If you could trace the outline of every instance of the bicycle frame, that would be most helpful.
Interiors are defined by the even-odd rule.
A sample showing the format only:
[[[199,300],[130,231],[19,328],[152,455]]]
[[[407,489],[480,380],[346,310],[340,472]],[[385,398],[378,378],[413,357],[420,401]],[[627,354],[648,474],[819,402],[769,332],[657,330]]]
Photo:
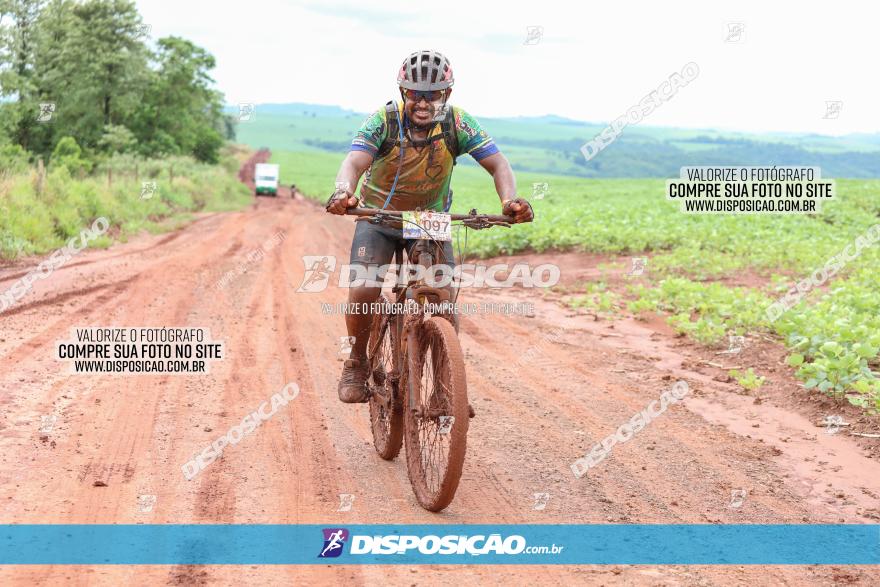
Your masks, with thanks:
[[[406,266],[406,278],[400,273],[392,291],[394,311],[382,310],[372,317],[368,352],[370,375],[368,381],[371,426],[376,450],[384,460],[393,460],[398,455],[402,443],[406,445],[407,467],[413,489],[420,504],[429,511],[439,511],[449,505],[459,484],[466,451],[468,422],[475,414],[468,401],[465,363],[457,333],[457,318],[451,295],[454,286],[439,287],[428,276],[434,263],[443,259],[444,246],[428,233],[420,231],[427,238],[419,238],[408,250],[408,264],[404,264],[403,246],[394,251],[396,262],[401,273]],[[369,209],[350,209],[347,214],[359,216],[358,220],[398,228],[411,220],[402,218],[402,212]],[[506,216],[480,215],[473,209],[468,215],[449,215],[449,220],[459,220],[464,226],[477,229],[500,225],[509,226],[513,219]],[[417,276],[413,272],[414,264],[423,270]],[[388,303],[387,296],[379,295],[383,303]]]
[[[449,302],[449,290],[430,286],[421,281],[414,282],[408,281],[404,286],[396,285],[392,288],[392,293],[396,294],[394,302],[400,304],[412,299],[423,307],[426,302]],[[451,221],[461,221],[462,225],[475,229],[487,228],[491,226],[500,226],[509,227],[514,219],[510,216],[479,214],[473,209],[467,214],[450,214]],[[403,223],[403,212],[365,208],[351,208],[346,211],[346,215],[358,216],[357,221],[366,221],[377,224],[393,225],[393,223]],[[442,251],[438,242],[431,239],[419,239],[412,249],[418,264],[427,269],[432,266],[434,259],[439,258]],[[413,320],[401,320],[399,314],[395,314],[392,320],[395,326],[398,344],[405,339],[408,351],[414,351],[416,342],[411,338]],[[395,371],[399,377],[399,363],[396,359],[400,349],[395,349]],[[402,252],[397,259],[399,268],[403,266]],[[418,323],[423,319],[423,314],[419,312]]]
[[[407,367],[414,370],[416,366],[413,362],[418,352],[418,339],[417,334],[418,326],[425,317],[423,310],[425,303],[449,302],[450,293],[447,289],[431,287],[421,280],[415,281],[410,279],[403,285],[398,284],[393,287],[394,301],[398,308],[408,305],[408,300],[413,300],[417,304],[409,304],[414,308],[420,308],[414,312],[395,313],[389,318],[388,327],[394,329],[397,344],[393,355],[392,389],[397,389],[399,394],[399,382],[403,367],[403,360],[405,356],[408,362]],[[418,264],[427,269],[432,266],[434,258],[439,257],[440,245],[425,239],[420,239],[412,248],[417,254]],[[413,381],[407,379],[408,390],[407,405],[412,406],[418,405]],[[402,251],[397,263],[399,267],[403,267]],[[402,398],[383,398],[392,402],[402,400]],[[374,356],[378,348],[370,349],[370,356]],[[381,339],[374,344],[381,345]],[[386,409],[392,409],[389,404]]]

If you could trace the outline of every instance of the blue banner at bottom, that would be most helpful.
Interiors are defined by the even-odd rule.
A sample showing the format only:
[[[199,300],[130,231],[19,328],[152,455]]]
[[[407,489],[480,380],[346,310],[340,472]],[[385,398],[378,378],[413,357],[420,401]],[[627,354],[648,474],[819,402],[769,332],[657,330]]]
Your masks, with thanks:
[[[880,525],[353,525],[187,525],[0,525],[0,564],[182,565],[193,564],[627,564],[775,565],[779,564],[880,565]]]

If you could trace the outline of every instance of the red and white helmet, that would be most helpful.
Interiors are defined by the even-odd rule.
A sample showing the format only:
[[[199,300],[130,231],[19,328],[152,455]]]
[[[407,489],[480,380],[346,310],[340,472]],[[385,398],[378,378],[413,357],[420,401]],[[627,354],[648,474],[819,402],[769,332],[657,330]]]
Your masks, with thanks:
[[[422,91],[428,91],[443,90],[451,87],[454,82],[453,72],[448,59],[440,53],[432,50],[422,50],[411,54],[403,63],[398,74],[398,84],[401,88]]]

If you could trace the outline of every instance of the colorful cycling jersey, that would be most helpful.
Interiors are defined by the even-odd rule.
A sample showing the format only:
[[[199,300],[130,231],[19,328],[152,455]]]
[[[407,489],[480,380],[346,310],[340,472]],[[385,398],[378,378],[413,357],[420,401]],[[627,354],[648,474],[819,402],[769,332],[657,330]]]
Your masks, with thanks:
[[[364,178],[360,192],[365,206],[382,208],[388,196],[400,165],[400,174],[388,210],[413,210],[417,209],[443,211],[449,209],[449,188],[454,160],[442,137],[441,123],[437,122],[428,133],[428,138],[437,137],[427,145],[415,148],[405,132],[403,142],[403,160],[400,164],[400,143],[383,156],[375,158]],[[499,151],[494,142],[480,126],[476,119],[458,107],[452,107],[459,154],[469,154],[478,161]],[[375,157],[387,136],[386,109],[383,107],[366,119],[352,141],[351,150],[367,151]],[[402,109],[403,105],[399,102],[398,107],[406,127],[407,121]]]

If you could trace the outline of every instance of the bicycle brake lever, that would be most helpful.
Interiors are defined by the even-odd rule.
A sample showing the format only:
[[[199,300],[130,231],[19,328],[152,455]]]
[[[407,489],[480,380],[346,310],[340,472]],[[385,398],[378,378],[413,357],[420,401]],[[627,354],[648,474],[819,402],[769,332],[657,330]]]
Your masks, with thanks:
[[[466,226],[476,230],[497,226],[510,227],[509,223],[504,222],[488,221],[485,217],[477,216],[472,219],[463,220],[462,223]]]
[[[488,227],[488,223],[484,220],[476,217],[472,219],[466,219],[462,220],[462,223],[465,227],[477,230]]]

